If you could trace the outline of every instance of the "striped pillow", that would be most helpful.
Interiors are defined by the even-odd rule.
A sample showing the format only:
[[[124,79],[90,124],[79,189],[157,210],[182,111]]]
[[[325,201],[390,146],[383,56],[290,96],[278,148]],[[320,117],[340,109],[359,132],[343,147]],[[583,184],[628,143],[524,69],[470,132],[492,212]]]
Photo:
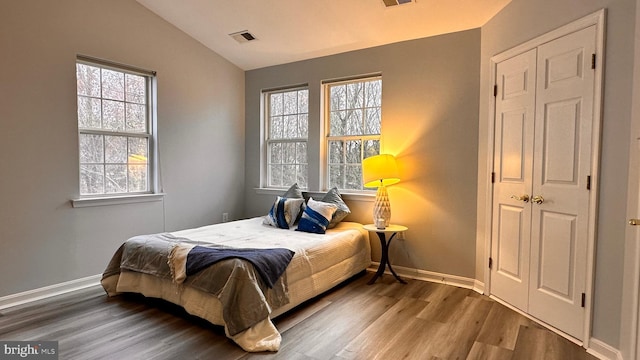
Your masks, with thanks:
[[[313,233],[324,234],[334,213],[336,212],[337,208],[336,204],[325,203],[320,201],[316,201],[310,198],[299,222],[298,228],[295,230]]]
[[[301,210],[301,207],[304,202],[304,199],[294,199],[278,196],[270,210],[268,215],[263,219],[263,224],[285,229],[289,229],[295,222]]]

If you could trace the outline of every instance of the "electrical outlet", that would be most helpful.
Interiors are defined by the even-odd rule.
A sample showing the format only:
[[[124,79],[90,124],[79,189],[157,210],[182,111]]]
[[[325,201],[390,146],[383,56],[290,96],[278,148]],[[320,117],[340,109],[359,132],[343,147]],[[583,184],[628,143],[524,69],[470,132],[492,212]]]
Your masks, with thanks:
[[[404,232],[398,232],[396,238],[397,236],[397,240],[405,240],[405,236]]]
[[[222,214],[222,222],[228,222],[229,220],[229,214],[226,212]]]

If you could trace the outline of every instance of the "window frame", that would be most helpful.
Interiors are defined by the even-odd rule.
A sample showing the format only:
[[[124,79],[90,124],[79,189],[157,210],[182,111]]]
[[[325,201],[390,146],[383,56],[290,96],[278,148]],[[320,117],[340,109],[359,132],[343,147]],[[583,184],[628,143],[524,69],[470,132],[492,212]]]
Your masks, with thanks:
[[[293,184],[275,185],[271,184],[271,149],[270,145],[276,143],[303,143],[306,145],[307,159],[305,164],[307,169],[307,183],[305,187],[298,183],[299,187],[305,190],[309,188],[309,101],[310,103],[309,93],[310,93],[308,84],[297,85],[271,89],[262,90],[261,95],[263,107],[262,116],[262,126],[263,136],[261,137],[263,142],[261,161],[261,188],[268,189],[285,189]],[[307,126],[306,137],[273,139],[270,137],[272,124],[271,121],[272,116],[271,111],[271,95],[273,94],[304,91],[303,90],[307,92],[307,113],[297,112],[294,115],[307,114]],[[303,165],[297,162],[293,165]],[[295,177],[297,180],[298,175],[296,171]]]
[[[156,72],[78,54],[75,65],[81,64],[131,75],[142,76],[145,80],[145,95],[146,131],[142,132],[116,131],[101,129],[95,129],[81,128],[78,115],[76,113],[76,123],[78,134],[78,198],[72,200],[73,207],[78,207],[102,205],[108,205],[116,203],[129,203],[160,200],[162,195],[159,191],[157,152],[157,85]],[[142,191],[120,192],[106,192],[104,188],[102,193],[88,194],[81,193],[81,174],[80,139],[83,134],[96,135],[105,136],[121,136],[127,138],[127,145],[130,138],[143,138],[147,140],[147,163],[146,190]],[[81,97],[76,86],[76,101]],[[101,91],[99,99],[105,99]],[[105,166],[109,164],[105,160],[101,165]]]
[[[323,117],[321,135],[322,139],[321,144],[321,184],[323,189],[327,190],[331,187],[330,172],[330,141],[346,141],[361,140],[363,144],[367,140],[373,140],[378,142],[378,154],[381,154],[382,144],[382,83],[380,90],[380,129],[379,134],[339,135],[332,136],[330,133],[331,127],[330,123],[331,117],[331,87],[353,83],[364,82],[375,80],[382,80],[382,73],[377,73],[325,81],[322,82],[322,101]],[[341,193],[369,194],[374,190],[364,187],[360,183],[360,189],[345,189],[338,187]],[[364,145],[361,144],[360,153],[360,161],[366,158],[364,152]],[[363,109],[365,108],[363,103]]]

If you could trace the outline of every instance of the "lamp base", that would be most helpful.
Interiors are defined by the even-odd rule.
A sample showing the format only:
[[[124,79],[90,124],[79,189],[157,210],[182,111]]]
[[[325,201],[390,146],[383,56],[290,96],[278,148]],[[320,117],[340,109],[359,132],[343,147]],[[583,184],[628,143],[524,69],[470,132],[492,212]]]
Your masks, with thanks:
[[[381,186],[377,188],[376,197],[373,210],[373,222],[378,229],[383,229],[389,225],[391,216],[391,212],[390,203],[387,191],[385,186]]]

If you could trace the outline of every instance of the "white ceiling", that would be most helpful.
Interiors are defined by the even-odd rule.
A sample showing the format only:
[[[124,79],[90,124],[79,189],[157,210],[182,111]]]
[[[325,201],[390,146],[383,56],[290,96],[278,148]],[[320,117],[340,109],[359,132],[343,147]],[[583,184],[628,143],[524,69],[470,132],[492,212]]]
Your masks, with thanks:
[[[386,8],[381,0],[174,0],[136,0],[141,4],[244,70],[248,70],[392,43],[481,27],[512,0],[415,0],[411,3]],[[251,32],[258,40],[241,44],[232,39],[229,34],[245,30]]]

